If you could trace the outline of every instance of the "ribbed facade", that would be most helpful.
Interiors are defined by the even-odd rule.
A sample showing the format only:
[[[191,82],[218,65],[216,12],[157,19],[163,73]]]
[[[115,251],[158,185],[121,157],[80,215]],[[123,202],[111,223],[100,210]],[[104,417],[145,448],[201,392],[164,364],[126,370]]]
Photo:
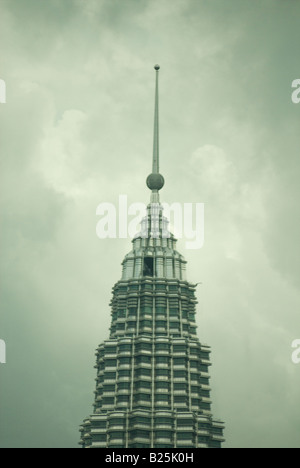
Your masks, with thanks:
[[[112,319],[109,338],[98,347],[96,367],[97,371],[94,411],[81,425],[81,446],[87,448],[220,448],[223,440],[223,423],[212,419],[209,380],[210,348],[199,342],[195,320],[196,307],[195,286],[186,280],[186,262],[176,249],[176,240],[168,230],[168,220],[163,216],[162,207],[158,202],[148,205],[148,214],[141,222],[141,232],[134,238],[132,251],[123,260],[122,279],[114,285],[111,306]]]

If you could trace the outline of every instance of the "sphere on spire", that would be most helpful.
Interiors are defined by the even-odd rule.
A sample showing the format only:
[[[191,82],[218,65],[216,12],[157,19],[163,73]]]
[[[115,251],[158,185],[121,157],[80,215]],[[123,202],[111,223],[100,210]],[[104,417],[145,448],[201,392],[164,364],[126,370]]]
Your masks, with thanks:
[[[160,68],[160,67],[157,63],[154,67],[154,68],[157,72]]]
[[[157,173],[151,173],[147,178],[146,183],[149,189],[152,190],[161,190],[164,185],[164,178],[161,174]]]

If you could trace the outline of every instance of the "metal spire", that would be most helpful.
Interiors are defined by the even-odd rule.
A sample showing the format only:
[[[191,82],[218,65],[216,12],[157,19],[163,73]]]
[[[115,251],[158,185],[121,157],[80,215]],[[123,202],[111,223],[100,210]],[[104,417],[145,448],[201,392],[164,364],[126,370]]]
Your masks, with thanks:
[[[149,189],[152,190],[151,202],[155,203],[159,203],[159,196],[158,192],[164,185],[164,180],[163,176],[159,172],[159,109],[158,86],[158,74],[160,67],[159,65],[155,65],[154,68],[156,71],[155,101],[154,122],[153,152],[152,173],[148,177],[146,182]]]
[[[160,66],[155,64],[154,68],[156,71],[156,77],[155,98],[155,102],[154,123],[154,128],[153,149],[153,160],[152,173],[158,174],[159,172],[159,106],[158,85],[158,78]]]

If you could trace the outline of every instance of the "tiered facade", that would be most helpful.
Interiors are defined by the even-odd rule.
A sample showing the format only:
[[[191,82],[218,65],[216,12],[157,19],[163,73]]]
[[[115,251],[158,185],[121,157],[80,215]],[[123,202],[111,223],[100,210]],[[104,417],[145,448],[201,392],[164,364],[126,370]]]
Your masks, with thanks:
[[[94,413],[83,422],[81,443],[83,447],[102,448],[155,448],[182,447],[220,448],[223,440],[223,424],[212,419],[209,381],[210,349],[199,342],[196,333],[195,314],[196,310],[195,285],[186,281],[185,260],[176,250],[176,239],[166,231],[167,221],[163,216],[161,205],[154,204],[148,206],[148,216],[142,221],[142,232],[133,240],[133,250],[124,258],[122,279],[114,286],[112,303],[112,321],[109,339],[99,346],[97,353],[97,380]]]

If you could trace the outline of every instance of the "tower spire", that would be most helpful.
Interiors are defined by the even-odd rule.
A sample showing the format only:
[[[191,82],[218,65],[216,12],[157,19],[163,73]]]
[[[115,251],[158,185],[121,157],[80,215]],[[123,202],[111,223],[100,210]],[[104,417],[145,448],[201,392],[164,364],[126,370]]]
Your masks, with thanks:
[[[154,123],[153,149],[152,173],[148,177],[146,182],[148,187],[152,192],[151,199],[151,203],[159,203],[159,191],[164,185],[164,180],[163,176],[159,172],[159,106],[158,83],[158,77],[160,66],[155,64],[154,68],[156,72],[155,98]]]
[[[155,64],[154,68],[156,71],[156,76],[155,97],[155,101],[154,122],[154,127],[153,148],[153,160],[152,173],[157,174],[159,173],[159,105],[158,84],[158,78],[160,66]]]

